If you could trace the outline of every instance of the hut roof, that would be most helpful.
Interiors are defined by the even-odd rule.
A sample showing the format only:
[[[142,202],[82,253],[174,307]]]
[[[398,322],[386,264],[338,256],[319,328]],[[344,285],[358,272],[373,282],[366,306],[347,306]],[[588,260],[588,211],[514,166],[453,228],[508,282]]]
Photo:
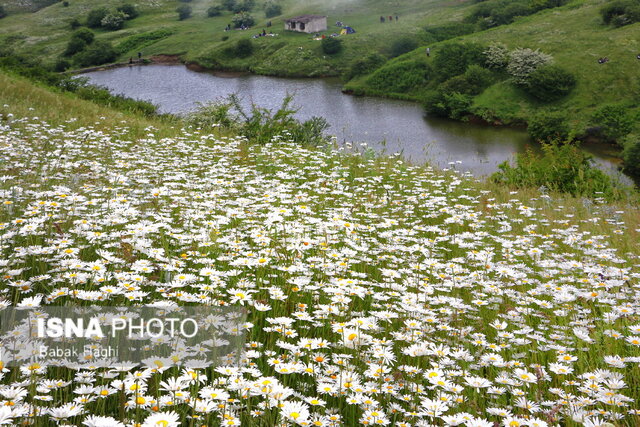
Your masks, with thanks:
[[[307,14],[295,17],[286,20],[286,22],[295,22],[308,23],[315,20],[320,19],[326,18],[326,16],[322,15],[318,15]]]

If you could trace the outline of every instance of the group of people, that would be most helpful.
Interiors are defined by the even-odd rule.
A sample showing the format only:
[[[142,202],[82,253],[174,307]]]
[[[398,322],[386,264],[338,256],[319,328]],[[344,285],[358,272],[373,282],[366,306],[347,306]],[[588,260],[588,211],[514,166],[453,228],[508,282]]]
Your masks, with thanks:
[[[271,31],[270,30],[268,34],[264,28],[261,33],[255,34],[257,35],[252,36],[252,38],[256,38],[268,36],[275,36],[275,34]]]
[[[385,23],[388,19],[389,22],[393,22],[393,16],[389,15],[389,16],[385,18],[385,16],[380,16],[380,21],[381,23]],[[398,15],[395,15],[395,21],[398,21]]]

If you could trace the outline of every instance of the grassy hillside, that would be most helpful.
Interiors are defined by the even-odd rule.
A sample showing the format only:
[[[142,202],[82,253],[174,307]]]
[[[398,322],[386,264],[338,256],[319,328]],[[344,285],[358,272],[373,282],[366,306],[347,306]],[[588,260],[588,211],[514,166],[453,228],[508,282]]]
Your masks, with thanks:
[[[285,76],[310,76],[343,75],[358,60],[376,53],[388,60],[394,42],[410,36],[420,47],[413,52],[386,62],[379,71],[386,74],[392,83],[372,86],[369,74],[356,77],[346,83],[346,88],[358,93],[402,98],[424,102],[429,81],[398,87],[392,85],[424,64],[431,64],[443,44],[457,41],[478,43],[483,46],[501,42],[512,50],[519,47],[536,49],[553,56],[554,63],[575,76],[577,84],[568,96],[552,102],[541,102],[503,78],[474,97],[467,111],[490,122],[512,124],[526,124],[540,111],[560,111],[568,117],[570,127],[580,134],[592,125],[593,112],[603,104],[622,103],[632,115],[640,115],[640,61],[636,57],[640,52],[639,23],[616,28],[602,24],[599,10],[605,2],[601,0],[574,0],[563,6],[540,11],[530,16],[517,18],[512,23],[441,42],[432,42],[424,29],[450,24],[457,26],[480,6],[474,1],[416,0],[307,1],[281,0],[283,15],[266,19],[263,3],[258,2],[251,13],[256,19],[255,27],[246,31],[223,31],[234,14],[225,10],[221,16],[208,18],[206,10],[216,2],[209,0],[194,0],[188,4],[194,9],[191,18],[179,22],[175,8],[182,3],[173,0],[136,1],[140,16],[126,23],[123,29],[116,31],[97,30],[97,39],[112,42],[118,53],[117,61],[126,61],[141,51],[146,57],[161,54],[178,55],[184,60],[210,68],[233,70],[247,70],[258,73]],[[36,58],[43,63],[53,65],[65,49],[71,35],[70,22],[75,19],[83,23],[89,10],[103,3],[92,0],[72,0],[66,8],[61,2],[32,13],[12,13],[0,22],[0,43],[20,53]],[[330,28],[324,35],[339,31],[333,24],[338,20],[355,28],[356,34],[340,37],[345,48],[336,55],[325,55],[318,42],[309,35],[283,31],[283,19],[303,13],[327,14]],[[232,52],[237,41],[251,39],[254,48],[251,56],[239,57]],[[274,31],[278,37],[250,38],[263,29]],[[380,24],[380,15],[399,17],[398,22]],[[427,45],[434,53],[427,59],[424,52]],[[598,64],[598,58],[609,58],[608,63]],[[640,128],[637,124],[632,134],[640,135]],[[465,115],[448,114],[457,119]],[[266,27],[268,20],[274,24],[271,28]]]
[[[261,145],[237,136],[227,137],[122,115],[0,73],[0,117],[0,259],[0,302],[4,308],[151,305],[162,318],[183,306],[246,311],[246,347],[236,366],[215,367],[211,362],[181,366],[185,358],[197,358],[193,347],[173,348],[169,358],[148,357],[141,366],[96,358],[88,362],[71,357],[58,367],[22,359],[9,363],[29,333],[9,321],[1,325],[16,342],[5,345],[0,367],[2,421],[12,425],[165,426],[292,426],[417,425],[593,425],[638,426],[640,390],[638,302],[640,216],[636,207],[539,194],[538,190],[519,192],[492,188],[469,178],[405,164],[398,159],[375,159],[307,148],[281,138]],[[148,123],[156,127],[137,137],[126,128]]]
[[[149,44],[144,42],[121,53],[120,59],[125,60],[140,50],[146,55],[163,54],[180,54],[186,60],[199,62],[206,66],[222,66],[226,68],[249,69],[263,73],[289,75],[312,75],[337,74],[364,50],[369,51],[386,50],[394,40],[405,34],[416,34],[425,22],[435,22],[456,17],[457,10],[465,7],[464,3],[453,6],[441,0],[409,0],[390,3],[385,1],[311,2],[283,1],[284,13],[280,16],[267,19],[260,1],[251,14],[257,19],[254,29],[244,31],[236,30],[228,32],[223,31],[234,15],[226,10],[222,16],[210,18],[206,17],[206,9],[216,2],[209,0],[195,0],[189,3],[193,10],[193,17],[179,22],[175,8],[182,3],[172,0],[136,2],[141,12],[139,17],[128,22],[122,30],[112,32],[99,31],[98,38],[110,41],[116,46],[130,38],[161,29],[171,30],[173,34]],[[0,24],[0,37],[20,52],[30,54],[52,64],[63,51],[70,37],[69,23],[75,18],[83,22],[89,10],[100,4],[92,0],[74,0],[66,7],[59,3],[34,13],[11,14]],[[283,32],[284,19],[303,13],[328,14],[329,34],[340,30],[332,24],[339,20],[354,27],[358,32],[345,38],[346,50],[336,57],[327,57],[322,54],[319,43],[306,34]],[[220,55],[223,49],[241,39],[250,37],[263,29],[269,20],[274,24],[270,29],[280,36],[256,39],[256,55],[240,60]],[[379,15],[399,15],[398,23],[379,24]],[[229,40],[221,41],[226,35]]]

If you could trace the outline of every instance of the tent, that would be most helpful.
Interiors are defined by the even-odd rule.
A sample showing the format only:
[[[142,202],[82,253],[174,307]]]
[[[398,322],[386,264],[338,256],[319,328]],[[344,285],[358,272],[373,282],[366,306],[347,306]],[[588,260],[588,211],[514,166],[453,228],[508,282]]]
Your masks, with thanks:
[[[348,34],[352,34],[356,32],[353,28],[349,26],[344,26],[340,33],[342,35]]]

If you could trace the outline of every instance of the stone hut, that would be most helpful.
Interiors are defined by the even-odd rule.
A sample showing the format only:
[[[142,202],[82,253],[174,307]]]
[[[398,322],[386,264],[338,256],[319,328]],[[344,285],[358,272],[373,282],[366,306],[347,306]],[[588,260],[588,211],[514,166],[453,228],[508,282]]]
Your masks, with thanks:
[[[311,33],[323,31],[327,29],[327,17],[322,15],[311,15],[307,14],[288,19],[285,22],[285,30],[295,31],[300,32]]]

